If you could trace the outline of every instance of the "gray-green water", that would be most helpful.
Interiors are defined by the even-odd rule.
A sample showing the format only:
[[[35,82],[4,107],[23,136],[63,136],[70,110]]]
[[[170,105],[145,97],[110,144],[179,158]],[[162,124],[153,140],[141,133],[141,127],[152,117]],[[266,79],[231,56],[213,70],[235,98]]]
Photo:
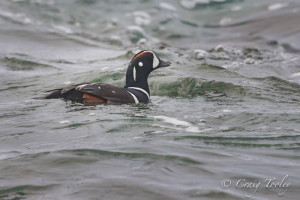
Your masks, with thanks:
[[[2,0],[0,7],[0,199],[172,199],[245,199],[248,195],[252,199],[299,199],[300,183],[300,64],[300,5],[298,0],[273,1],[235,0],[139,0],[114,1],[80,0]],[[90,107],[58,100],[36,101],[31,98],[43,95],[45,91],[70,84],[88,81],[98,81],[123,86],[126,67],[135,52],[142,49],[154,50],[165,60],[172,61],[172,66],[153,73],[149,79],[152,97],[147,105],[101,105]],[[266,179],[274,179],[273,183],[280,183],[275,187]]]

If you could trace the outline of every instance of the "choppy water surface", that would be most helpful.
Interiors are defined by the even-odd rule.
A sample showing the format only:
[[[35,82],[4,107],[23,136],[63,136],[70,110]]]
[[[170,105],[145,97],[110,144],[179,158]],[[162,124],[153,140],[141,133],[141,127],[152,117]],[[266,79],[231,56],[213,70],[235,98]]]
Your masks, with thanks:
[[[253,199],[298,199],[300,188],[300,141],[300,42],[300,3],[296,0],[274,1],[270,0],[256,1],[244,0],[167,0],[163,1],[147,0],[108,1],[86,0],[5,0],[0,2],[0,182],[0,199],[242,199],[249,195]],[[36,101],[31,97],[42,96],[46,90],[87,81],[104,82],[121,86],[125,84],[124,75],[128,62],[137,51],[142,49],[154,50],[165,60],[173,61],[171,67],[154,72],[149,80],[152,94],[151,101],[144,105],[125,105],[121,106],[103,105],[89,107],[60,100]],[[266,188],[267,179],[272,179],[281,186]],[[256,191],[255,186],[262,182]],[[291,184],[287,189],[284,184]]]

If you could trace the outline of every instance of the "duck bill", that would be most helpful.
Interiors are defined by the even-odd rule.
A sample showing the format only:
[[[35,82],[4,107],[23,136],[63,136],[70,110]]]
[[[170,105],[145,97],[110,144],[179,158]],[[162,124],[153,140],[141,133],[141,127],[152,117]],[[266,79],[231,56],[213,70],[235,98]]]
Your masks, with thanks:
[[[160,60],[160,62],[158,66],[158,68],[165,67],[167,67],[171,65],[171,62],[167,61]]]

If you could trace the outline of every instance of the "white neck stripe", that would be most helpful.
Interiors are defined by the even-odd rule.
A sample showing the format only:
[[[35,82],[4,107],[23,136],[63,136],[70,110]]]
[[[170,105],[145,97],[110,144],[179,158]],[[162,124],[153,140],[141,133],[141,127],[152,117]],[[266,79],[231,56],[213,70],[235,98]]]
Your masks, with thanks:
[[[127,87],[129,88],[138,90],[142,92],[147,95],[148,99],[150,99],[150,94],[149,96],[148,92],[141,88],[135,87]]]
[[[138,104],[139,102],[136,96],[130,92],[128,91],[127,91],[133,98],[135,102],[135,104]]]

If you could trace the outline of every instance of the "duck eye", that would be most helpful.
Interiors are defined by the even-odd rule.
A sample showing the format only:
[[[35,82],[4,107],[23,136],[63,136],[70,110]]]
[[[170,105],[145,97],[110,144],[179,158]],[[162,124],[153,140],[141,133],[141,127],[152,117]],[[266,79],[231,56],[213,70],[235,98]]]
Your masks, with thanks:
[[[144,65],[142,64],[144,63],[140,62],[137,64],[141,67]]]

